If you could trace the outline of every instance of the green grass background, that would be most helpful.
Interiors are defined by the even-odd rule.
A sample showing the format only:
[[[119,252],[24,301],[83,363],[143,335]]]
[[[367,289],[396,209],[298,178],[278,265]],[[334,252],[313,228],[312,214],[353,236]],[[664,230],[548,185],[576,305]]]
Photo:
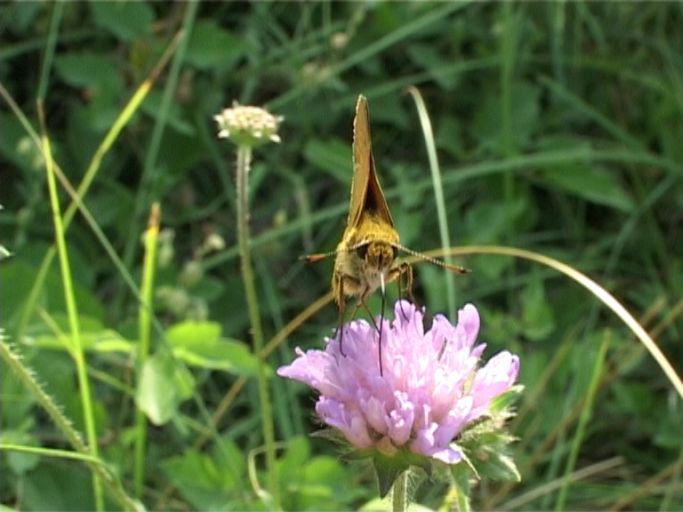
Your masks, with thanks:
[[[54,261],[29,310],[29,294],[54,235],[43,160],[24,123],[39,131],[36,99],[42,99],[55,161],[75,188],[90,168],[94,178],[83,200],[93,222],[78,212],[66,232],[102,460],[133,496],[136,364],[131,354],[139,340],[138,319],[144,231],[152,202],[161,203],[162,222],[153,306],[152,355],[158,378],[151,394],[164,392],[158,425],[149,427],[142,503],[153,509],[265,509],[253,482],[265,483],[258,399],[236,242],[233,146],[217,139],[213,115],[233,101],[263,106],[284,118],[280,143],[256,149],[250,180],[252,248],[266,340],[328,290],[332,261],[309,266],[297,258],[304,253],[333,250],[344,226],[351,174],[351,123],[357,94],[369,97],[375,159],[402,243],[418,251],[441,247],[434,190],[422,128],[408,86],[418,87],[428,109],[441,170],[447,230],[454,245],[509,245],[552,256],[590,275],[616,296],[646,328],[679,372],[682,365],[683,215],[683,9],[680,3],[238,3],[0,3],[0,82],[6,91],[0,110],[0,243],[14,255],[0,263],[0,320],[6,340],[78,430],[84,430],[81,396],[78,390],[59,266]],[[510,430],[520,439],[512,448],[523,479],[521,483],[483,482],[472,491],[475,509],[668,510],[683,509],[683,404],[664,374],[623,323],[577,283],[543,266],[508,257],[473,255],[456,259],[474,272],[455,281],[456,305],[472,302],[480,309],[488,356],[504,348],[521,354],[524,392]],[[63,456],[70,447],[35,395],[4,360],[0,367],[0,441],[6,445],[61,449],[56,457],[13,449],[0,450],[0,503],[22,510],[93,508],[89,466]],[[301,386],[270,378],[283,504],[287,510],[358,509],[377,495],[370,467],[340,460],[336,447],[308,435],[316,428],[312,395]],[[272,369],[292,359],[294,346],[318,347],[336,323],[336,309],[329,304],[295,329],[267,360]],[[414,294],[432,312],[449,312],[446,281],[440,268],[418,264]],[[179,30],[185,33],[143,102],[123,117],[122,131],[101,143]],[[414,480],[417,501],[433,510],[443,505],[447,481]],[[214,427],[210,419],[240,376],[248,380]],[[59,193],[64,211],[71,201],[63,180]],[[588,385],[595,370],[599,372],[594,394]]]

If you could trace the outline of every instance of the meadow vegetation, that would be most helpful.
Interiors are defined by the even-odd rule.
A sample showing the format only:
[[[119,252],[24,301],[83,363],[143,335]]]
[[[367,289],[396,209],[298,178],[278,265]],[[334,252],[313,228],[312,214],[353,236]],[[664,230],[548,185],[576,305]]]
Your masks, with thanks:
[[[238,243],[234,145],[218,138],[214,115],[233,103],[261,106],[284,119],[278,131],[281,141],[253,149],[248,195],[251,258],[265,346],[265,377],[276,443],[277,499],[285,510],[358,510],[378,497],[371,467],[342,457],[337,446],[310,434],[318,429],[309,389],[274,372],[294,358],[294,347],[320,347],[337,325],[337,313],[329,293],[332,259],[311,266],[300,255],[334,250],[344,227],[349,197],[353,108],[360,92],[369,98],[376,165],[403,245],[442,256],[446,234],[453,260],[473,271],[451,279],[440,267],[416,263],[414,295],[428,310],[452,317],[466,302],[477,305],[488,353],[510,350],[521,357],[520,383],[525,387],[509,430],[519,439],[509,447],[523,480],[484,480],[471,490],[475,510],[683,510],[683,407],[680,384],[683,322],[683,11],[680,3],[609,3],[329,2],[302,3],[13,2],[0,4],[0,214],[2,257],[0,264],[0,504],[22,510],[70,510],[144,507],[161,510],[270,509],[273,490],[266,469],[259,386]],[[418,503],[435,510],[449,503],[449,482],[416,472],[409,484]],[[611,294],[588,288],[572,271],[583,272]],[[549,263],[535,254],[569,265],[566,273]],[[411,86],[417,89],[426,109],[419,111]],[[657,344],[648,348],[637,325]],[[392,305],[398,290],[390,285],[387,300]],[[638,322],[629,325],[619,304]],[[368,308],[380,311],[377,293]],[[434,134],[423,130],[426,115]]]

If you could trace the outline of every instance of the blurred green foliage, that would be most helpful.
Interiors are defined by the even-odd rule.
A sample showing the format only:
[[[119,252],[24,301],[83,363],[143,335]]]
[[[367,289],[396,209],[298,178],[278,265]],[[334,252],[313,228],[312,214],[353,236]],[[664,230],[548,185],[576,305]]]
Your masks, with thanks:
[[[37,128],[35,101],[42,90],[54,154],[70,183],[78,184],[99,142],[180,28],[188,38],[106,157],[84,202],[126,266],[124,273],[138,283],[143,255],[140,239],[152,201],[161,201],[163,228],[157,284],[155,352],[145,369],[145,388],[134,390],[132,348],[137,341],[137,299],[82,217],[77,214],[68,234],[104,459],[132,489],[132,428],[136,399],[158,426],[150,429],[144,502],[151,509],[262,509],[249,477],[249,466],[263,467],[256,388],[251,379],[214,430],[208,420],[236,378],[254,374],[236,248],[232,147],[216,139],[213,115],[233,101],[265,106],[286,118],[280,132],[283,143],[258,149],[251,176],[253,251],[267,339],[328,289],[332,261],[309,267],[297,258],[304,253],[333,250],[344,226],[351,174],[351,122],[356,94],[369,96],[376,162],[403,244],[419,251],[438,247],[440,242],[424,140],[406,86],[416,85],[426,99],[439,151],[451,238],[457,245],[494,244],[523,247],[556,257],[597,278],[643,322],[676,367],[682,367],[683,224],[683,12],[679,3],[266,3],[201,3],[193,15],[190,3],[116,2],[66,3],[59,24],[50,29],[57,3],[0,3],[0,82]],[[472,256],[460,261],[474,271],[456,282],[459,303],[474,302],[483,313],[482,339],[489,343],[489,355],[504,347],[521,354],[524,395],[512,430],[520,439],[513,452],[523,478],[521,484],[485,484],[475,489],[475,508],[549,509],[556,505],[556,480],[568,475],[565,464],[600,342],[610,338],[606,367],[575,470],[584,471],[569,488],[566,509],[683,509],[681,470],[683,409],[667,380],[625,328],[576,284],[544,268],[502,257]],[[65,307],[57,264],[53,264],[23,333],[19,322],[39,264],[54,239],[42,161],[15,112],[0,109],[1,243],[15,255],[0,264],[0,322],[38,378],[79,429],[83,424],[65,327]],[[377,495],[370,468],[341,461],[334,447],[307,435],[316,428],[309,398],[298,385],[272,377],[277,436],[285,445],[278,455],[283,501],[286,510],[333,510],[359,507]],[[78,462],[3,451],[0,460],[0,503],[25,510],[92,508],[87,468]],[[0,441],[48,447],[68,447],[4,364],[1,372]],[[294,346],[320,346],[337,321],[331,305],[297,329],[269,360],[272,368],[291,359]],[[445,282],[440,268],[418,265],[415,295],[433,312],[446,310]],[[423,481],[416,494],[422,504],[434,508],[442,504],[446,482]],[[49,33],[56,37],[55,55],[45,54]],[[205,434],[212,442],[201,448],[194,441]]]

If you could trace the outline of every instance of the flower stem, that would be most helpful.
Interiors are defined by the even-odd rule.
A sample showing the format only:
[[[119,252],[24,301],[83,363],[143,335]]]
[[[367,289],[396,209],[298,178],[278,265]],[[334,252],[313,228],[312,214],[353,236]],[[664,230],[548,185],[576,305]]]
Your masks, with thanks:
[[[408,506],[407,487],[408,471],[405,471],[398,476],[393,485],[392,494],[392,512],[405,512]]]
[[[63,283],[65,300],[71,336],[72,352],[74,358],[79,386],[83,416],[89,447],[89,451],[93,458],[98,458],[98,442],[89,379],[87,373],[85,354],[82,345],[78,308],[76,303],[63,222],[57,190],[54,168],[49,138],[43,133],[42,140],[42,147],[46,170],[46,174],[54,224],[56,243]],[[95,506],[98,511],[104,509],[104,498],[101,482],[98,476],[93,474],[93,489]],[[40,111],[41,121],[44,126],[42,107]]]
[[[142,293],[139,310],[139,341],[136,366],[138,386],[141,380],[142,371],[150,350],[150,341],[152,306],[157,255],[157,247],[160,219],[160,208],[158,203],[154,203],[149,218],[148,228],[144,237],[145,254],[144,259],[142,282]],[[147,419],[143,410],[137,407],[135,422],[135,457],[134,472],[135,492],[137,497],[141,499],[145,477],[145,460],[147,437]]]
[[[280,509],[278,482],[275,452],[273,419],[268,386],[265,370],[265,358],[262,354],[263,344],[263,334],[253,268],[251,258],[249,241],[248,184],[248,175],[251,163],[252,147],[240,144],[237,151],[236,181],[237,195],[237,221],[238,243],[247,304],[250,321],[254,353],[258,359],[257,375],[264,442],[265,448],[269,488],[273,502],[272,507],[276,509]]]

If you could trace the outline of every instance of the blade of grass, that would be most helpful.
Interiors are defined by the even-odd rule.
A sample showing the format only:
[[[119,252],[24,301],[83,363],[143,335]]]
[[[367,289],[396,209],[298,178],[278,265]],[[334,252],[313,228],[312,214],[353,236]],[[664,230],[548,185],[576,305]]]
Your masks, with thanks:
[[[300,419],[305,416],[299,405],[298,401],[291,392],[291,387],[278,384],[270,386],[273,399],[273,407],[275,415],[275,422],[278,426],[278,430],[286,440],[303,433],[303,426]],[[275,276],[271,275],[265,262],[259,258],[255,258],[255,264],[258,274],[262,276],[261,281],[262,296],[264,296],[267,310],[267,317],[271,319],[277,331],[282,329],[284,323],[282,313],[282,308],[274,281]],[[286,355],[283,355],[284,347],[280,347],[280,361],[286,360]],[[298,420],[296,431],[293,423]]]
[[[175,36],[162,56],[145,81],[140,85],[112,125],[95,152],[77,189],[76,194],[80,200],[84,198],[98,171],[104,157],[111,148],[123,129],[128,123],[151,89],[154,83],[166,65],[183,35],[180,31]],[[35,309],[39,294],[55,255],[54,245],[47,252],[43,258],[30,291],[23,308],[15,332],[16,339],[21,340],[30,319]],[[18,119],[37,147],[41,147],[40,139],[28,120],[1,82],[0,84],[0,94]],[[72,201],[64,215],[64,229],[67,230],[78,206],[78,201]]]
[[[86,368],[85,354],[82,346],[79,316],[75,297],[68,251],[66,243],[64,225],[58,195],[50,142],[46,132],[47,129],[41,104],[37,103],[42,131],[42,149],[54,226],[57,250],[73,347],[73,354],[79,385],[81,403],[90,453],[94,458],[98,458],[98,442],[89,379]],[[104,497],[99,476],[93,474],[93,488],[95,505],[98,511],[104,510]]]
[[[25,366],[16,352],[12,349],[0,330],[0,356],[14,372],[22,383],[31,393],[38,403],[45,411],[73,448],[83,457],[84,462],[96,473],[115,499],[120,503],[125,510],[137,512],[140,508],[135,501],[127,495],[120,482],[116,476],[110,472],[100,459],[91,455],[81,436],[51,397],[37,381],[32,370]]]
[[[333,299],[333,294],[330,290],[303,310],[272,338],[268,342],[261,353],[262,357],[266,358],[305,322],[327,305],[331,303]],[[240,377],[233,384],[225,394],[218,405],[215,409],[210,422],[213,429],[217,428],[220,422],[236,398],[241,392],[247,382],[247,377]],[[167,508],[167,501],[174,492],[175,486],[169,485],[163,490],[159,499],[154,506],[154,510],[162,510]],[[200,450],[211,437],[208,435],[201,435],[193,445],[192,450]]]
[[[322,74],[326,80],[330,80],[347,70],[411,36],[413,34],[426,27],[443,20],[453,13],[472,3],[468,1],[459,2],[447,3],[440,7],[432,10],[382,37],[353,54],[343,61],[331,67],[327,72]],[[279,97],[267,103],[267,108],[272,111],[281,110],[283,106],[295,99],[310,88],[310,84],[303,82],[295,85]]]
[[[134,396],[134,389],[128,386],[107,373],[96,369],[91,366],[87,366],[88,374],[94,379],[102,382],[124,394],[131,396]],[[52,334],[56,339],[61,340],[67,338],[67,335],[63,332],[58,323],[44,308],[38,308],[38,313],[41,319],[49,329]],[[72,351],[72,347],[68,346],[62,347],[67,351]]]
[[[44,103],[45,95],[49,82],[49,76],[52,66],[59,28],[63,16],[64,8],[64,1],[56,1],[53,5],[53,10],[50,22],[41,68],[40,78],[38,83],[37,102]]]
[[[88,454],[64,450],[25,445],[18,445],[6,443],[0,443],[0,451],[4,450],[37,455],[45,457],[50,457],[75,460],[83,461],[92,465],[102,464],[101,459]]]
[[[158,177],[155,167],[157,163],[160,147],[172,101],[177,88],[181,71],[199,4],[197,0],[190,0],[187,5],[182,24],[181,31],[185,35],[179,43],[170,67],[160,106],[157,112],[156,121],[147,150],[134,204],[135,204],[130,222],[134,227],[141,222],[142,215],[149,207],[149,196]],[[124,245],[123,258],[124,265],[128,270],[132,267],[137,239],[136,236],[137,230],[131,229]],[[120,288],[113,302],[114,317],[118,317],[126,295],[126,288]]]
[[[552,431],[548,433],[543,441],[534,443],[534,448],[524,460],[523,464],[519,470],[524,473],[524,466],[532,468],[542,460],[547,458],[546,453],[550,446],[558,442],[561,434],[569,429],[574,422],[579,419],[584,405],[584,399],[574,403],[573,409],[566,414],[561,423],[554,427]],[[640,344],[635,346],[627,353],[620,356],[618,360],[618,366],[611,371],[603,375],[599,384],[601,390],[608,388],[616,379],[634,365],[637,359],[641,357],[646,348]],[[556,355],[550,365],[544,370],[541,385],[537,387],[534,396],[527,397],[526,403],[514,420],[516,424],[521,422],[524,416],[538,401],[546,385],[546,380],[557,370]],[[511,483],[507,482],[498,489],[496,493],[487,500],[484,509],[496,509],[505,498],[507,494],[512,487]],[[527,446],[534,437],[538,428],[525,427],[525,434],[517,448],[523,452],[529,451]],[[568,339],[559,349],[567,352],[573,345],[572,340]],[[655,327],[652,331],[651,337],[656,338],[659,328]]]
[[[683,166],[669,159],[647,153],[621,149],[591,149],[582,147],[577,149],[550,151],[545,151],[512,157],[507,159],[482,162],[457,168],[447,168],[442,171],[442,184],[455,184],[468,180],[510,171],[527,172],[533,167],[541,167],[561,170],[560,164],[575,162],[596,163],[626,163],[646,165],[663,169],[677,175],[683,176]],[[283,226],[269,230],[251,239],[252,247],[258,247],[278,239],[288,234],[300,231],[306,225],[314,226],[319,223],[344,213],[348,207],[348,203],[340,203],[332,207],[321,209],[306,218],[300,218]],[[203,269],[208,270],[236,258],[238,252],[236,246],[203,260]],[[416,193],[422,192],[433,186],[431,178],[426,178],[411,184]],[[386,199],[397,198],[402,191],[397,186],[385,190]]]
[[[562,484],[562,480],[557,480],[535,488],[528,492],[514,498],[496,508],[503,510],[513,510],[517,509],[526,510],[534,510],[537,508],[529,505],[542,497],[556,491]],[[594,477],[599,474],[604,473],[624,465],[624,461],[623,457],[617,456],[586,467],[571,474],[570,478],[572,482],[576,482]]]
[[[511,2],[503,2],[501,6],[503,13],[503,31],[500,51],[502,64],[500,75],[501,109],[502,155],[508,157],[517,153],[512,130],[512,84],[515,67],[515,62],[517,54],[518,24],[517,14],[513,11],[515,4]],[[514,193],[512,177],[507,173],[503,175],[504,181],[503,185],[506,203],[508,206]]]
[[[636,500],[649,494],[661,494],[660,484],[667,478],[672,479],[663,498],[659,502],[659,511],[665,511],[676,510],[675,502],[670,501],[675,493],[680,494],[680,477],[683,470],[683,449],[679,452],[679,457],[650,478],[636,486],[633,491],[623,496],[615,503],[610,506],[609,511],[614,512],[625,509],[632,510],[639,509],[633,504]]]
[[[150,348],[151,319],[153,310],[152,304],[154,296],[154,280],[156,271],[158,238],[161,213],[159,203],[154,203],[151,210],[147,230],[144,235],[144,246],[145,250],[141,288],[142,296],[139,302],[139,347],[136,360],[136,379],[139,386],[142,376],[142,371],[147,359]],[[137,497],[141,499],[145,477],[145,472],[147,429],[147,418],[145,413],[139,406],[136,410],[135,423],[135,457],[134,472],[135,492]]]
[[[416,106],[422,130],[428,156],[434,192],[441,244],[444,251],[451,246],[449,229],[444,196],[442,180],[431,123],[424,101],[418,89],[414,87],[409,87],[408,92],[412,96]],[[455,321],[456,309],[454,274],[447,269],[444,269],[447,295],[449,316],[451,321]],[[446,263],[452,263],[451,257],[446,257]]]
[[[159,320],[154,314],[153,310],[148,307],[148,301],[144,301],[142,294],[123,265],[123,263],[107,238],[86,206],[82,202],[73,189],[67,178],[56,168],[55,170],[64,188],[69,194],[77,206],[81,214],[86,221],[125,282],[128,288],[140,304],[140,308],[146,308],[150,321],[159,337],[159,341],[168,349],[170,349],[163,326]],[[201,411],[206,409],[199,394],[195,390],[193,397]],[[217,431],[214,428],[209,430],[209,434],[215,440],[220,441]],[[176,361],[177,364],[184,366],[186,364],[181,361]],[[210,423],[208,414],[205,419]]]
[[[591,379],[587,390],[576,431],[571,446],[571,450],[566,465],[563,479],[555,505],[555,511],[564,510],[566,502],[567,493],[571,480],[571,476],[575,468],[581,446],[584,440],[587,426],[593,411],[593,404],[603,370],[609,342],[609,331],[604,336],[594,363]]]
[[[5,40],[2,48],[0,48],[0,61],[8,61],[16,58],[20,58],[26,55],[41,50],[45,45],[45,38],[42,34],[36,37],[28,39],[24,41],[19,41],[9,44]],[[75,30],[61,33],[59,39],[60,43],[76,43],[89,40],[98,35],[98,30],[89,29]]]
[[[564,43],[566,36],[565,32],[566,28],[566,2],[562,1],[554,3],[554,9],[552,9],[552,39],[551,48],[553,71],[556,80],[564,85],[566,80],[565,75],[565,58]]]
[[[540,83],[547,87],[553,95],[569,104],[574,109],[595,122],[605,130],[605,132],[612,136],[617,140],[622,142],[626,146],[634,150],[643,150],[644,146],[640,140],[632,136],[628,132],[606,116],[587,103],[581,98],[574,94],[568,89],[550,78],[546,76],[540,76]]]
[[[683,398],[683,382],[678,374],[656,343],[636,320],[617,299],[601,286],[583,273],[564,263],[539,253],[513,247],[493,246],[470,246],[466,247],[453,247],[447,252],[452,255],[484,254],[510,256],[529,260],[549,267],[569,277],[590,292],[618,317],[631,331],[648,351],[680,397]],[[444,254],[441,249],[424,252],[431,256],[440,256]]]

